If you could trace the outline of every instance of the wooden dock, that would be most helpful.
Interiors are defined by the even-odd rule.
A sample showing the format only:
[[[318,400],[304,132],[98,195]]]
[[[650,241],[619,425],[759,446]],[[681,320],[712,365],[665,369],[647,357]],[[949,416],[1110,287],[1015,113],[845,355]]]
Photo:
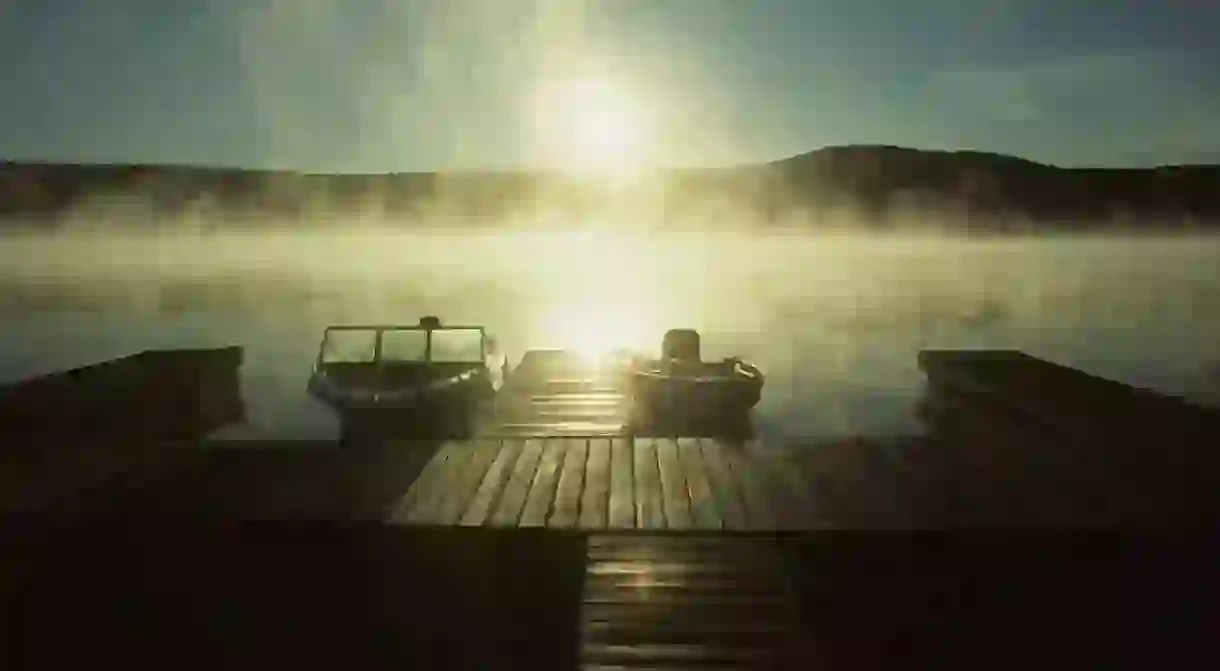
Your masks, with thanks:
[[[711,438],[569,437],[492,437],[447,442],[439,449],[389,515],[392,523],[448,526],[535,527],[585,530],[764,531],[820,528],[810,485],[784,451],[769,451],[757,441],[734,443]]]
[[[5,443],[0,513],[29,516],[92,515],[171,519],[376,521],[418,527],[536,528],[599,531],[759,531],[861,528],[1199,526],[1220,519],[1220,488],[1215,447],[1220,444],[1219,413],[1137,390],[1015,352],[926,351],[919,359],[928,380],[920,404],[924,434],[891,440],[856,437],[781,445],[667,429],[658,437],[630,424],[621,381],[611,376],[514,374],[476,429],[455,435],[375,436],[367,442],[303,441],[290,444],[201,446],[189,435],[239,413],[238,350],[142,356],[5,388],[0,435]],[[159,421],[141,423],[150,406]]]
[[[1061,535],[1032,553],[987,541],[964,563],[960,543],[835,544],[801,531],[828,528],[1215,528],[1220,508],[1214,414],[1126,390],[1017,353],[926,353],[928,436],[897,443],[848,439],[811,445],[768,445],[756,440],[631,435],[623,431],[618,390],[559,382],[510,388],[493,416],[495,433],[459,440],[427,439],[214,446],[196,450],[150,441],[143,451],[156,468],[135,465],[123,450],[93,451],[106,474],[43,489],[77,494],[67,503],[36,507],[51,521],[89,509],[88,522],[58,534],[59,525],[0,543],[0,600],[24,626],[5,648],[49,667],[80,666],[78,646],[46,646],[39,642],[84,636],[106,642],[106,657],[164,668],[190,649],[216,667],[290,656],[412,668],[487,669],[514,658],[544,668],[789,668],[931,666],[967,654],[973,667],[994,661],[994,650],[1028,652],[1040,664],[1049,648],[1106,668],[1138,658],[1164,666],[1167,652],[1182,665],[1213,649],[1204,617],[1166,628],[1166,617],[1196,612],[1202,590],[1179,579],[1192,568],[1210,576],[1216,560],[1186,562],[1107,543],[1064,543]],[[51,385],[45,397],[71,399],[112,386],[84,381]],[[1148,631],[1187,633],[1143,650],[1128,649]],[[80,462],[48,458],[43,470],[67,481]],[[1097,639],[1077,631],[1083,620],[1096,624]],[[138,415],[140,394],[118,403]],[[283,525],[232,524],[251,520],[290,521]],[[153,458],[155,448],[191,459]],[[1175,431],[1141,433],[1141,423]],[[25,455],[49,444],[30,440]],[[201,636],[222,645],[197,646]]]
[[[104,498],[125,487],[161,478],[191,462],[193,452],[205,435],[225,425],[242,421],[246,414],[239,380],[244,351],[237,346],[213,349],[151,350],[116,359],[0,385],[0,516],[58,514],[90,505],[86,502]]]

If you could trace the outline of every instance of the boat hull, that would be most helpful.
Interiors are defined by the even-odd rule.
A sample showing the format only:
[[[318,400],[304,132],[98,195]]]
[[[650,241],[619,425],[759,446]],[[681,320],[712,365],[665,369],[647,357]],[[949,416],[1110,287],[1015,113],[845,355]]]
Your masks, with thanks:
[[[392,438],[460,438],[469,436],[473,431],[484,400],[494,392],[486,376],[479,376],[459,383],[410,390],[414,393],[400,393],[393,396],[359,398],[351,396],[337,397],[317,390],[313,395],[331,408],[339,416],[343,443],[349,443]]]
[[[489,376],[485,370],[473,370],[467,375],[433,380],[426,384],[396,388],[383,388],[373,387],[361,388],[345,387],[327,382],[325,378],[317,375],[311,377],[308,390],[311,395],[338,412],[405,409],[423,409],[458,406],[474,403],[494,392]]]
[[[760,401],[763,383],[761,379],[736,376],[718,376],[696,377],[672,376],[650,371],[634,373],[631,378],[631,388],[633,404],[638,412],[646,417],[659,419],[674,417],[717,417],[746,415]]]

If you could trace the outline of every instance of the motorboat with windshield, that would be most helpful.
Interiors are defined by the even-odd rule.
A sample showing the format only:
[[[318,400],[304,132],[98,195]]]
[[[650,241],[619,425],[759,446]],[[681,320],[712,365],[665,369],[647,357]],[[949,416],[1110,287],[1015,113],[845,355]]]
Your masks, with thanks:
[[[439,318],[426,316],[413,326],[383,325],[356,325],[332,326],[326,329],[308,384],[309,394],[341,413],[380,409],[405,409],[441,406],[464,406],[476,402],[493,391],[488,362],[488,339],[482,326],[443,326]]]

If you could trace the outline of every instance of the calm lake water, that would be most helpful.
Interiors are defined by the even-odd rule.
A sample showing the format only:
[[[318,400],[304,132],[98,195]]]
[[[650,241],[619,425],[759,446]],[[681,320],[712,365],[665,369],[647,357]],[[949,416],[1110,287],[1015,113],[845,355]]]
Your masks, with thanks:
[[[921,384],[915,354],[923,347],[1010,347],[1076,366],[1096,374],[1220,405],[1220,239],[1035,239],[992,241],[921,238],[725,234],[640,237],[587,233],[495,233],[473,237],[375,232],[274,234],[27,237],[0,239],[0,380],[80,365],[149,348],[242,345],[247,353],[242,373],[250,423],[224,434],[293,438],[335,436],[338,422],[303,392],[322,329],[330,323],[413,323],[423,313],[489,328],[514,362],[529,346],[634,347],[655,351],[665,328],[694,326],[703,332],[705,357],[739,354],[757,362],[769,376],[756,419],[764,436],[886,435],[918,430],[912,412]]]

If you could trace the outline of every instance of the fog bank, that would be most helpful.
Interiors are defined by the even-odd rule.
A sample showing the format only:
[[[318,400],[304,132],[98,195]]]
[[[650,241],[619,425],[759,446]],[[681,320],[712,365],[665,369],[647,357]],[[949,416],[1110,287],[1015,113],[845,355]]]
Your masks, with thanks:
[[[149,347],[237,344],[248,348],[243,376],[254,432],[288,437],[331,433],[334,424],[304,395],[304,382],[322,329],[330,323],[413,322],[422,314],[437,314],[452,322],[484,324],[499,337],[513,359],[534,346],[626,346],[655,350],[665,328],[690,326],[703,330],[706,357],[739,354],[756,360],[769,375],[758,421],[771,433],[810,435],[901,432],[916,429],[910,410],[920,382],[914,356],[921,347],[1015,347],[1102,375],[1215,404],[1220,396],[1220,238],[1017,238],[969,240],[940,235],[909,236],[713,233],[505,232],[458,236],[363,228],[344,231],[120,234],[89,233],[7,236],[0,245],[0,375],[5,379],[94,361]]]

